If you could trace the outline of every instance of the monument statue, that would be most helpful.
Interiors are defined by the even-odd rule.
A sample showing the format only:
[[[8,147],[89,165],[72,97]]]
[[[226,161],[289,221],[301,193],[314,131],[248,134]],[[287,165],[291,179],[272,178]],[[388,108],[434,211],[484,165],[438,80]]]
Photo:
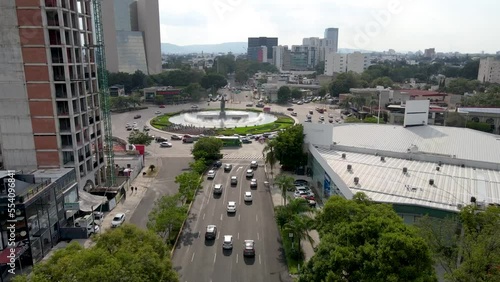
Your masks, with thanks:
[[[226,99],[225,95],[222,95],[220,106],[220,116],[221,118],[225,118],[226,115],[225,110],[225,101],[226,103],[225,99]]]

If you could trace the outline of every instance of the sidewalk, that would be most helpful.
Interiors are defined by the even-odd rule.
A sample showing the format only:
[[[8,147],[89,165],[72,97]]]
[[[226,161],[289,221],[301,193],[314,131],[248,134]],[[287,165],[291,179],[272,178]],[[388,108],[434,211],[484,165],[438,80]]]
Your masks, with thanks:
[[[161,162],[157,162],[157,158],[150,158],[145,160],[145,164],[142,170],[135,179],[131,181],[130,185],[126,188],[126,195],[117,203],[115,208],[105,214],[100,226],[100,231],[101,233],[111,228],[111,223],[115,214],[123,213],[127,216],[125,222],[129,222],[130,219],[146,193],[151,184],[155,179],[155,177],[144,177],[141,172],[146,172],[149,168],[149,164],[154,164],[158,172],[161,168]],[[84,246],[86,248],[90,247],[94,244],[91,238],[90,238],[85,241]],[[129,187],[137,187],[137,191],[131,191]]]
[[[315,253],[314,249],[318,244],[320,240],[318,232],[315,230],[310,230],[309,233],[313,241],[312,244],[307,240],[301,240],[301,246],[304,253],[304,259],[306,263]],[[283,206],[283,198],[280,190],[278,187],[270,186],[270,191],[274,207],[275,206]],[[300,176],[289,174],[296,179],[303,179],[307,180],[311,182],[310,178],[306,176]],[[293,199],[293,192],[287,192],[288,196]],[[317,202],[317,208],[320,209],[322,208],[322,204],[319,202]],[[265,164],[264,168],[266,172],[266,178],[267,176],[267,167]]]

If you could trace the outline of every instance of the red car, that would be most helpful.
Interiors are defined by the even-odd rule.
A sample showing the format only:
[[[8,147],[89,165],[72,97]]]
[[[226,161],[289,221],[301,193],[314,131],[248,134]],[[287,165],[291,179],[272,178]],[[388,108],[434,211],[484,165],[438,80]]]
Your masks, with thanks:
[[[165,105],[160,105],[159,108],[165,108]]]

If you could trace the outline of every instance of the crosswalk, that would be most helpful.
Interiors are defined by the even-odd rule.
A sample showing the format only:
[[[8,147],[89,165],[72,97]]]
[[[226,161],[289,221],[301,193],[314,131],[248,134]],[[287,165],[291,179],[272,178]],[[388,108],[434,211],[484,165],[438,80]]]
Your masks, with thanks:
[[[262,154],[250,153],[226,153],[224,154],[223,155],[223,159],[236,159],[255,160],[262,160],[263,158]]]

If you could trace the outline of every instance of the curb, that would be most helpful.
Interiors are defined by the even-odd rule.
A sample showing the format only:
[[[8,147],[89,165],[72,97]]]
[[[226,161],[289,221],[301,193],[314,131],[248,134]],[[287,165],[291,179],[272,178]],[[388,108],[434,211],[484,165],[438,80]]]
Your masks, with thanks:
[[[190,211],[194,202],[195,202],[198,191],[200,190],[199,188],[199,186],[195,192],[195,197],[191,203],[190,204],[187,211],[187,218],[184,220],[178,233],[170,254],[170,258],[172,259],[175,252],[175,250],[178,244],[179,239],[183,232],[184,226],[189,217]],[[201,175],[200,176],[200,182],[203,178],[204,173]]]

